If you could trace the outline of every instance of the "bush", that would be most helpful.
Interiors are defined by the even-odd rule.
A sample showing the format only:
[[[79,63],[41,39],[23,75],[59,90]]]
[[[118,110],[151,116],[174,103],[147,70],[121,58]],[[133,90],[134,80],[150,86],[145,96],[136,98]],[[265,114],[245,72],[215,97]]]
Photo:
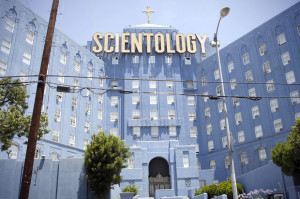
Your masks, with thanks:
[[[136,194],[137,196],[138,191],[138,187],[134,185],[129,185],[125,187],[122,189],[122,192],[133,192],[135,196]]]
[[[203,187],[201,188],[203,189],[196,189],[195,194],[195,196],[198,195],[205,193],[209,194],[208,195],[208,198],[212,198],[217,195],[217,185],[213,184],[209,185],[207,185]]]

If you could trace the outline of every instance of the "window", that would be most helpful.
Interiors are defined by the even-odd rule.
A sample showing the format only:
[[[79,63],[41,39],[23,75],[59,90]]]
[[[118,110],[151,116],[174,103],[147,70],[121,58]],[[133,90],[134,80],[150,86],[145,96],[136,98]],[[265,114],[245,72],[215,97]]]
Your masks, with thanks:
[[[258,151],[259,160],[262,161],[267,160],[266,149],[264,148],[259,148]]]
[[[295,119],[300,119],[300,112],[296,113],[295,114]]]
[[[53,133],[52,134],[52,140],[56,142],[60,141],[59,140],[59,136],[60,132],[58,129],[54,129]]]
[[[118,105],[118,96],[111,96],[111,106],[115,106]]]
[[[241,160],[241,164],[244,165],[248,164],[248,160],[247,153],[246,152],[242,152],[240,155]]]
[[[139,56],[135,55],[133,55],[132,58],[132,63],[137,64],[135,63],[139,63]]]
[[[31,53],[27,51],[24,51],[23,56],[23,60],[22,58],[23,63],[28,64],[26,65],[30,65],[31,59]]]
[[[243,62],[244,66],[245,65],[250,63],[250,58],[248,53],[246,53],[242,56]]]
[[[196,119],[196,112],[194,111],[189,111],[189,120],[191,121],[195,121]]]
[[[229,73],[233,72],[234,68],[234,63],[233,62],[229,62],[228,65],[228,71]]]
[[[194,81],[189,81],[191,80],[187,81],[186,80],[187,89],[194,89],[193,82]]]
[[[224,130],[226,126],[225,125],[225,119],[221,119],[220,122],[220,129],[223,130]]]
[[[206,187],[206,180],[199,180],[199,185],[201,190],[205,185]]]
[[[150,116],[151,120],[157,120],[158,118],[158,111],[156,110],[150,110]]]
[[[119,57],[117,56],[113,56],[112,59],[112,63],[113,65],[117,65],[119,60]]]
[[[277,99],[274,99],[270,101],[271,112],[275,112],[279,110],[278,102]]]
[[[216,92],[217,96],[221,96],[222,94],[222,86],[220,85],[216,87]]]
[[[4,76],[6,73],[7,67],[7,63],[3,62],[5,61],[0,60],[0,76]]]
[[[191,57],[185,57],[185,65],[191,65]]]
[[[72,108],[76,109],[77,107],[77,98],[76,97],[72,97]]]
[[[75,115],[71,115],[70,124],[72,127],[76,127],[76,116]]]
[[[101,94],[99,94],[98,101],[99,103],[103,103],[103,95]]]
[[[20,77],[21,75],[20,80],[22,82],[28,82],[28,74],[26,72],[22,71],[21,72]],[[45,91],[45,93],[46,93],[46,92]]]
[[[206,96],[208,96],[208,92],[204,92],[203,95],[204,97],[203,98],[205,104],[208,100],[210,98]]]
[[[298,91],[293,91],[295,92],[291,92],[290,95],[292,104],[295,105],[300,103],[300,100]]]
[[[97,131],[100,132],[102,131],[102,126],[98,125],[97,127]]]
[[[237,88],[236,78],[234,78],[230,80],[231,91],[232,90],[233,90]]]
[[[90,112],[91,108],[89,103],[87,103],[86,106],[86,111],[85,109],[86,114],[90,114]]]
[[[52,152],[51,155],[51,157],[53,161],[57,161],[59,156],[57,152]]]
[[[223,112],[224,108],[224,104],[223,101],[220,101],[218,104],[218,109],[219,113]]]
[[[220,77],[220,73],[219,69],[218,69],[214,71],[214,76],[215,80],[219,79]]]
[[[175,119],[176,118],[175,111],[176,110],[168,110],[168,119],[171,120]]]
[[[74,147],[75,145],[75,135],[74,134],[70,134],[69,137],[69,146]]]
[[[268,61],[262,64],[264,74],[267,74],[271,72],[270,62]]]
[[[199,144],[197,143],[192,144],[196,147],[195,148],[196,154],[199,154]]]
[[[63,92],[57,92],[56,100],[60,102],[62,102],[63,96]]]
[[[276,133],[277,133],[283,130],[282,122],[281,119],[276,119],[278,120],[274,120],[273,124],[274,122],[274,128]]]
[[[157,104],[157,96],[155,95],[150,95],[150,104]]]
[[[274,91],[275,89],[274,81],[272,80],[270,80],[266,82],[267,93],[268,91],[269,93]]]
[[[165,55],[165,63],[167,64],[171,64],[172,62],[172,56],[171,55],[167,55],[166,57]]]
[[[188,151],[183,151],[183,166],[184,168],[188,168],[189,166],[189,155]]]
[[[139,104],[140,102],[140,95],[132,95],[132,104]]]
[[[11,42],[5,39],[2,40],[1,51],[7,54],[11,53],[10,52],[11,44]]]
[[[190,126],[190,137],[197,137],[197,133],[198,135],[197,131],[197,127],[196,126],[192,126],[191,128]]]
[[[167,80],[166,83],[166,87],[169,88],[173,88],[174,84],[173,81],[169,80]]]
[[[206,127],[207,134],[210,135],[212,132],[212,124],[207,124]]]
[[[286,52],[281,55],[283,65],[286,65],[290,63],[290,57],[289,52]]]
[[[255,126],[255,132],[256,138],[259,138],[263,136],[262,127],[261,125],[257,125],[259,126]]]
[[[99,79],[99,86],[102,87],[104,86],[104,80],[103,79]]]
[[[87,95],[90,99],[92,96],[92,92],[89,87],[86,89],[86,97]]]
[[[34,157],[35,159],[39,159],[40,155],[40,150],[41,149],[37,148],[35,149],[35,153]]]
[[[54,118],[56,122],[60,122],[61,118],[61,110],[60,109],[56,109],[55,112]]]
[[[222,139],[222,144],[223,148],[227,148],[228,143],[227,136],[223,136]]]
[[[64,72],[63,71],[59,71],[58,76],[58,81],[62,83],[64,83]]]
[[[250,70],[246,72],[246,81],[248,82],[253,81],[253,78],[252,71]]]
[[[205,108],[205,117],[207,118],[211,116],[210,111],[210,107],[206,107],[208,108]]]
[[[139,88],[139,80],[132,80],[132,88]]]
[[[169,126],[169,136],[172,137],[177,136],[176,127],[177,126]]]
[[[281,34],[277,36],[278,45],[281,46],[285,44],[286,42],[285,36],[284,33]]]
[[[201,170],[201,163],[199,161],[197,164],[198,170]]]
[[[293,71],[290,71],[285,74],[286,75],[286,79],[288,84],[291,84],[296,82],[295,78],[294,73]]]
[[[90,130],[90,122],[89,121],[85,121],[84,131],[87,132],[91,131]]]
[[[110,130],[110,134],[114,136],[118,136],[118,128],[111,128]]]
[[[88,146],[89,142],[87,139],[84,139],[84,145],[83,149],[86,150],[87,148],[87,144]]]
[[[233,106],[239,106],[240,105],[239,98],[233,98]]]
[[[230,161],[229,156],[227,156],[224,158],[225,168],[230,168]]]
[[[211,141],[208,141],[208,151],[210,152],[214,151],[214,145],[213,140],[209,140]]]
[[[133,127],[133,137],[140,137],[141,129],[140,127]]]
[[[5,29],[12,33],[14,32],[15,22],[16,21],[8,17],[6,21],[6,24]]]
[[[132,119],[140,119],[140,111],[138,110],[133,110],[132,113]]]
[[[167,104],[174,104],[175,100],[175,96],[173,95],[167,95]]]
[[[238,125],[242,123],[242,117],[241,112],[235,114],[236,125]]]
[[[250,88],[248,91],[250,97],[256,97],[256,95],[255,88]]]
[[[219,180],[215,179],[213,179],[212,182],[213,184],[218,185],[219,185]]]
[[[34,41],[34,33],[32,31],[28,30],[26,36],[26,42],[32,45]]]
[[[154,64],[155,62],[155,56],[149,56],[149,64]]]
[[[93,75],[93,71],[90,69],[88,69],[88,74],[87,75],[89,80],[92,80]]]
[[[128,169],[133,169],[134,167],[134,155],[132,154],[128,159]]]
[[[79,73],[80,71],[80,62],[76,61],[75,62],[74,68],[75,72]]]
[[[195,96],[187,96],[188,105],[195,105]]]
[[[151,137],[158,137],[159,135],[159,131],[158,127],[152,126],[151,129]]]
[[[79,80],[78,79],[74,79],[73,85],[75,90],[78,90],[79,84]],[[60,79],[60,76],[59,77]],[[62,76],[62,78],[63,78],[63,77]],[[60,80],[59,79],[59,81],[60,81]]]
[[[65,52],[61,52],[60,55],[60,61],[62,64],[66,64],[67,60],[67,54]]]
[[[252,115],[253,119],[259,118],[259,110],[258,106],[254,106],[253,108],[252,106]]]
[[[245,140],[244,131],[240,131],[236,134],[238,134],[238,142],[241,143],[245,142]]]
[[[111,88],[118,88],[118,80],[111,80]]]
[[[215,160],[210,160],[209,165],[210,165],[210,169],[216,169],[216,165]]]
[[[98,119],[101,120],[103,119],[103,113],[102,109],[98,109]]]
[[[110,121],[113,122],[118,121],[118,112],[111,112],[110,115]]]
[[[154,80],[150,80],[149,83],[149,88],[156,88],[156,81]]]
[[[203,79],[201,80],[202,84],[203,87],[207,85],[207,77],[205,76],[201,78]]]
[[[266,44],[263,44],[259,46],[260,57],[261,56],[268,54],[267,53]]]

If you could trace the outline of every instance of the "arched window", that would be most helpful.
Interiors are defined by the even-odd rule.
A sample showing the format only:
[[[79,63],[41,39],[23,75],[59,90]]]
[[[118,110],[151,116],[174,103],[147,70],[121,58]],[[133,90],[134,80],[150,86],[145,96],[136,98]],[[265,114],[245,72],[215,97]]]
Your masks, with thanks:
[[[13,142],[9,148],[8,151],[8,158],[11,159],[17,159],[18,153],[18,144]]]
[[[241,164],[243,165],[248,164],[247,152],[246,154],[246,152],[242,152],[240,155],[241,159]]]
[[[259,160],[262,161],[266,160],[267,158],[266,153],[266,149],[262,147],[263,148],[259,148],[258,150]]]
[[[216,169],[216,165],[215,160],[211,160],[210,163],[210,169]]]

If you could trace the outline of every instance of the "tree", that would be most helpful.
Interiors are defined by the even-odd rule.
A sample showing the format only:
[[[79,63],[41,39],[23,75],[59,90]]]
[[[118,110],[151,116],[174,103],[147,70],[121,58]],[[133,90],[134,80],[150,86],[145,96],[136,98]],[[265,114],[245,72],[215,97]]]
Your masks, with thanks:
[[[276,147],[272,149],[271,153],[273,162],[278,166],[281,167],[282,172],[286,175],[291,176],[299,176],[300,174],[300,119],[296,119],[295,124],[296,125],[291,128],[292,132],[287,136],[287,141],[283,142],[277,143]]]
[[[91,189],[97,193],[100,199],[104,198],[106,193],[110,190],[111,186],[115,184],[119,184],[122,180],[122,176],[120,176],[121,170],[126,167],[125,163],[129,157],[129,147],[126,146],[124,142],[117,137],[112,135],[105,135],[105,132],[99,132],[98,135],[92,135],[92,139],[91,143],[87,145],[87,148],[85,152],[84,162],[87,180]]]
[[[25,112],[28,107],[26,100],[29,96],[27,93],[26,85],[22,84],[19,79],[13,80],[10,78],[5,78],[0,81],[0,135],[1,151],[5,151],[11,146],[11,142],[15,135],[19,137],[26,136],[28,137],[29,131],[30,130],[31,116],[25,116]],[[38,140],[44,135],[42,134],[46,134],[50,131],[47,128],[48,123],[48,119],[46,115],[42,114],[40,122],[38,136]]]

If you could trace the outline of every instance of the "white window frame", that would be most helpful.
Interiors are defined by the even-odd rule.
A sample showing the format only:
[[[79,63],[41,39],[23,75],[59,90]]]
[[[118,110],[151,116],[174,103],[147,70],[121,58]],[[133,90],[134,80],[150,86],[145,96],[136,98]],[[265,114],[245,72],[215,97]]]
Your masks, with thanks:
[[[6,24],[5,29],[12,33],[14,32],[15,26],[15,22],[16,24],[15,20],[11,19],[13,18],[8,17],[6,21]]]
[[[232,90],[233,90],[237,88],[236,78],[234,78],[230,80],[231,91]]]
[[[236,125],[242,124],[242,116],[241,112],[237,113],[236,112],[235,117]]]
[[[117,65],[119,62],[119,57],[117,56],[113,56],[112,59],[112,63],[113,65]]]
[[[262,64],[264,74],[267,74],[271,72],[270,62],[268,61]]]
[[[26,42],[31,45],[33,45],[34,41],[34,33],[32,31],[28,30],[26,36]]]
[[[149,80],[149,88],[152,89],[156,89],[157,87],[157,82],[154,80]]]
[[[230,73],[234,71],[234,62],[232,61],[230,62],[229,62],[227,66],[228,66],[228,72]]]
[[[279,46],[281,46],[285,44],[286,43],[286,39],[284,33],[281,33],[281,34],[277,36],[277,41]]]
[[[264,43],[265,44],[261,44],[259,47],[260,56],[266,55],[267,53],[266,44]]]
[[[78,102],[76,97],[72,97],[72,108],[77,109],[77,106]]]
[[[150,110],[150,119],[153,120],[158,120],[158,111],[156,110]]]
[[[59,142],[59,136],[60,132],[59,129],[54,129],[52,135],[52,140],[56,142]]]
[[[63,71],[59,71],[58,76],[58,80],[60,83],[64,83],[64,72]]]
[[[213,140],[209,140],[208,143],[208,151],[210,152],[214,151],[214,144]]]
[[[245,65],[246,65],[250,63],[250,58],[248,53],[244,53],[246,54],[243,54],[242,58],[244,66]]]
[[[189,121],[196,121],[196,111],[190,111],[188,112],[189,116]]]
[[[177,135],[177,130],[176,126],[169,126],[169,136],[172,137],[176,137]]]
[[[189,162],[189,153],[187,152],[188,153],[184,153],[183,156],[183,167],[185,168],[189,168],[190,163]]]
[[[233,100],[233,106],[235,107],[240,105],[239,98],[234,97]]]
[[[86,108],[85,112],[86,114],[90,114],[91,110],[91,107],[89,103],[86,103]]]
[[[260,125],[258,125],[254,127],[256,138],[259,138],[263,136],[262,126]]]
[[[209,164],[210,168],[210,169],[214,169],[215,171],[216,167],[216,163],[215,160],[210,160]]]
[[[259,108],[258,106],[253,106],[255,107],[252,107],[251,111],[252,109],[252,118],[255,119],[260,117]]]
[[[132,119],[139,120],[141,118],[140,115],[140,110],[132,110]]]
[[[93,73],[92,69],[88,69],[88,73],[87,76],[89,80],[92,80],[93,74]]]
[[[270,100],[270,104],[271,112],[277,112],[279,109],[278,100],[276,99],[272,99],[274,100]]]
[[[190,137],[197,137],[198,136],[197,127],[195,126],[191,126],[190,129]]]
[[[223,148],[227,148],[228,144],[227,136],[223,136],[222,139],[222,146]]]
[[[267,158],[266,149],[263,147],[262,147],[258,149],[258,153],[259,159],[260,161],[264,161],[268,159]]]
[[[76,127],[76,116],[75,115],[71,115],[70,122],[70,126],[75,127]]]
[[[5,53],[5,54],[9,54],[10,53],[11,43],[11,42],[6,39],[4,39],[2,40],[1,51]]]
[[[219,102],[218,103],[218,112],[221,113],[222,113],[224,109],[224,105],[223,100]]]
[[[236,134],[238,134],[238,142],[241,143],[245,142],[245,136],[244,131],[240,131]]]
[[[157,126],[152,126],[151,129],[151,137],[158,137],[159,135],[159,127]]]
[[[77,74],[78,73],[80,72],[80,62],[76,61],[75,60],[74,66],[74,70]]]
[[[224,162],[225,168],[230,168],[230,161],[229,156],[227,156],[224,158]]]
[[[294,71],[290,71],[285,74],[286,78],[287,84],[292,84],[296,82],[295,75],[294,76]]]
[[[111,88],[118,88],[119,84],[118,86],[118,80],[111,80]]]
[[[150,104],[157,104],[157,95],[150,95]]]
[[[110,112],[110,121],[112,122],[114,122],[118,121],[118,112],[117,112],[113,111],[115,112]]]
[[[166,80],[166,88],[173,88],[174,87],[174,83],[173,80]]]
[[[266,82],[266,84],[267,92],[270,93],[274,91],[275,91],[275,87],[273,79]]]
[[[168,110],[168,118],[169,120],[173,120],[176,119],[176,111],[174,110]]]
[[[90,122],[89,121],[85,121],[84,131],[87,132],[91,131],[90,130]]]
[[[133,127],[133,137],[140,137],[141,135],[141,127]]]
[[[207,135],[213,134],[212,133],[212,124],[211,123],[206,125],[206,129]]]
[[[250,97],[256,97],[256,92],[254,86],[252,89],[251,87],[248,91]]]
[[[217,96],[221,96],[222,94],[222,86],[220,85],[219,84],[216,88],[216,92]]]
[[[215,80],[220,79],[220,70],[218,69],[214,71],[214,78]]]
[[[185,65],[191,65],[191,57],[190,56],[186,56],[184,59],[185,61]]]
[[[55,113],[54,118],[56,122],[60,122],[61,120],[61,110],[56,108],[55,111]]]
[[[25,50],[23,54],[23,57],[22,62],[28,65],[30,65],[31,61],[31,53]]]
[[[247,153],[246,152],[242,152],[240,155],[241,161],[241,165],[245,165],[248,164],[248,160]]]
[[[246,81],[249,82],[253,81],[253,77],[252,70],[248,70],[250,71],[247,71],[245,75],[246,77]]]
[[[205,104],[208,100],[210,98],[206,96],[209,94],[207,93],[209,92],[204,92],[203,95],[204,95],[203,100]]]
[[[110,131],[110,135],[116,136],[117,137],[119,135],[118,130],[118,128],[111,128]]]
[[[139,62],[139,56],[137,55],[132,55],[132,63],[134,64],[138,64]]]
[[[193,81],[191,80],[190,80],[186,81],[187,90],[188,89],[194,89]]]
[[[132,95],[132,104],[140,104],[140,95]]]
[[[150,57],[149,55],[149,64],[155,64],[155,56],[151,55]]]
[[[174,104],[175,102],[175,96],[173,95],[167,95],[167,104]]]
[[[167,55],[166,57],[165,55],[165,63],[168,64],[172,64],[172,56],[171,55]]]
[[[99,94],[98,98],[98,102],[102,104],[103,102],[103,94]]]
[[[7,67],[7,63],[1,60],[0,61],[0,76],[5,76],[6,75]]]
[[[126,168],[130,169],[133,169],[134,167],[134,155],[131,155],[128,159],[128,167]]]
[[[111,96],[111,106],[117,106],[118,104],[118,96]]]
[[[203,87],[207,85],[207,77],[205,75],[204,78],[203,76],[201,80],[202,84],[202,88]]]
[[[291,62],[289,52],[288,51],[286,52],[281,55],[282,61],[282,62],[284,66],[290,64]]]
[[[273,121],[275,132],[277,133],[283,130],[283,126],[282,121],[281,119],[278,119]]]
[[[187,101],[188,103],[186,104],[191,105],[195,105],[195,96],[187,96]]]
[[[221,119],[220,122],[220,129],[223,130],[226,128],[225,121],[225,119]]]
[[[57,92],[56,99],[57,101],[62,102],[63,100],[63,92]]]
[[[132,80],[132,88],[137,89],[139,88],[140,82],[139,80]]]
[[[101,120],[103,119],[103,113],[102,109],[98,109],[98,119]]]
[[[77,90],[79,89],[79,80],[78,79],[74,79],[73,84],[74,89]],[[59,78],[61,78],[60,75]],[[59,79],[59,81],[60,81],[60,80]]]
[[[205,107],[205,117],[207,118],[211,117],[210,108],[211,107],[207,107],[206,109]]]
[[[69,134],[69,146],[74,147],[75,147],[75,135],[73,134]]]
[[[300,103],[299,93],[297,89],[296,91],[291,92],[290,94],[292,105],[295,105]],[[296,97],[298,98],[295,98]]]
[[[67,62],[67,54],[65,52],[61,51],[60,56],[60,63],[64,64],[64,66]]]

